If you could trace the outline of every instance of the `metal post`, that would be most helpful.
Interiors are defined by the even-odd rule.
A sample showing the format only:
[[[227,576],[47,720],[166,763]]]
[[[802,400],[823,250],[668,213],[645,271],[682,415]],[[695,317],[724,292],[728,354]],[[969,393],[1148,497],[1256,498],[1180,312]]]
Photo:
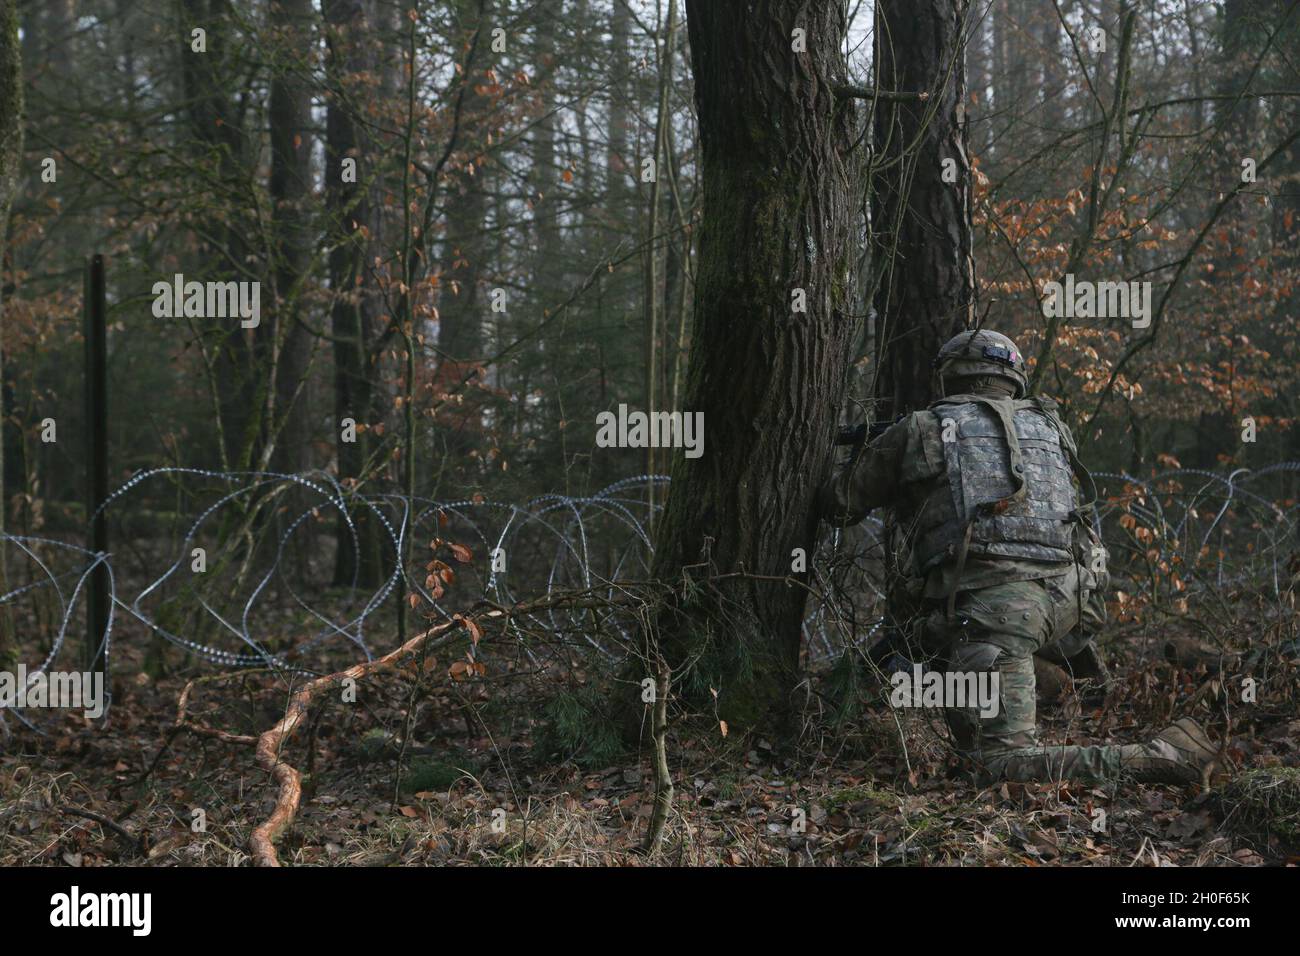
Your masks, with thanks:
[[[85,342],[85,373],[86,497],[89,550],[96,554],[107,553],[108,547],[106,515],[99,510],[108,494],[107,445],[106,318],[106,289],[104,256],[96,254],[89,260],[85,280],[84,334]],[[101,645],[109,616],[109,587],[108,568],[100,564],[91,574],[87,582],[87,626],[85,652],[86,668],[91,671],[103,671],[104,663]]]

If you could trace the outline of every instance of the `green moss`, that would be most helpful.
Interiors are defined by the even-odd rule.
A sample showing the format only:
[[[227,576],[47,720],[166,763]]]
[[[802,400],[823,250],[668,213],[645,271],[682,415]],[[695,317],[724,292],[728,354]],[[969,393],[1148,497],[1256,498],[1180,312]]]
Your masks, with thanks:
[[[416,758],[401,779],[401,790],[406,793],[415,793],[425,791],[446,791],[457,781],[473,770],[467,761],[448,762],[441,760],[425,758]]]
[[[691,667],[677,675],[677,694],[711,717],[716,707],[716,716],[727,723],[737,734],[757,730],[780,735],[783,730],[782,720],[788,717],[788,694],[793,682],[773,653],[760,653],[740,634],[732,632],[726,640],[715,639],[712,631],[706,627],[698,644],[698,656]]]
[[[385,730],[378,728],[372,728],[363,735],[357,745],[357,752],[362,759],[369,760],[377,759],[384,754],[388,745],[389,735]]]
[[[897,797],[889,792],[878,790],[870,784],[862,784],[827,794],[822,800],[822,804],[829,812],[837,809],[866,801],[874,803],[884,809],[895,809],[899,806]]]

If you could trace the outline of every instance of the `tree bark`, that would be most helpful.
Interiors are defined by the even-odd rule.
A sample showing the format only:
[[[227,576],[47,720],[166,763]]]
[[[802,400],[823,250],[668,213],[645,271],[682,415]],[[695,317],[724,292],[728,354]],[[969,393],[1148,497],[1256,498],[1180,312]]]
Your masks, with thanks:
[[[245,133],[229,93],[231,87],[229,37],[233,25],[229,0],[182,0],[183,17],[180,38],[181,73],[194,152],[204,160],[217,159],[211,172],[233,191],[237,191],[246,174]],[[253,454],[258,441],[261,403],[249,398],[258,392],[250,338],[240,324],[222,319],[209,330],[218,343],[213,361],[223,447],[223,468],[232,469],[249,468],[253,463]],[[239,207],[229,211],[232,220],[216,242],[204,244],[213,279],[249,280],[246,237],[257,234]],[[190,31],[199,26],[206,31],[206,53],[192,53]]]
[[[931,363],[944,341],[973,324],[974,294],[971,174],[966,147],[965,66],[961,37],[968,10],[967,0],[879,0],[876,10],[876,86],[885,90],[929,93],[927,99],[881,103],[877,108],[874,133],[881,173],[873,184],[872,211],[877,260],[886,270],[875,295],[877,420],[887,420],[927,406],[931,399]],[[892,521],[885,531],[886,635],[894,635],[898,624],[916,613],[904,598],[902,569],[896,566]],[[1000,33],[1008,24],[997,21],[994,28]],[[997,12],[1002,19],[1010,15],[1005,8]],[[1004,108],[999,91],[997,109]]]
[[[276,240],[274,279],[275,305],[271,317],[257,329],[275,374],[274,417],[268,428],[281,421],[273,458],[274,469],[289,473],[305,470],[307,458],[309,396],[302,393],[310,362],[310,348],[307,332],[298,320],[302,291],[300,286],[309,263],[311,239],[308,205],[311,189],[311,139],[310,94],[306,79],[309,61],[298,59],[312,47],[311,0],[274,0],[270,7],[271,24],[279,30],[275,39],[281,51],[270,93],[270,133],[272,164],[269,186]]]
[[[533,286],[547,303],[563,286],[561,246],[563,239],[560,223],[560,178],[557,148],[558,98],[556,89],[557,73],[557,19],[563,12],[543,5],[539,8],[534,47],[540,112],[530,144],[532,170],[528,179],[534,188],[534,225]]]
[[[23,128],[24,88],[16,0],[0,0],[0,273],[7,262],[8,249],[7,244],[9,213],[18,185],[18,173],[22,157],[24,134]],[[4,483],[3,423],[6,417],[4,403],[0,399],[0,593],[9,592],[7,549],[2,540],[6,528],[5,515],[7,492]],[[0,667],[7,667],[14,652],[13,622],[8,604],[0,607]],[[3,381],[4,341],[4,288],[0,278],[0,381]]]
[[[334,240],[328,264],[333,301],[331,308],[331,329],[334,340],[334,395],[336,447],[339,481],[354,484],[362,479],[371,453],[371,431],[358,431],[353,442],[344,440],[342,421],[351,417],[358,425],[374,422],[375,384],[368,358],[376,330],[376,295],[365,264],[367,245],[361,226],[371,223],[372,213],[368,193],[377,157],[361,155],[356,121],[355,86],[349,81],[370,66],[365,53],[368,21],[363,0],[324,0],[322,11],[327,26],[328,66],[331,91],[327,112],[325,180],[327,208]],[[352,528],[341,514],[336,529],[335,585],[373,587],[384,577],[379,524],[364,507],[352,511]],[[356,181],[344,181],[343,160],[356,160]]]
[[[876,394],[884,406],[883,415],[893,417],[928,405],[931,362],[945,340],[973,325],[975,292],[971,214],[971,173],[966,146],[965,67],[961,41],[968,0],[881,0],[877,5],[876,38],[877,87],[886,90],[930,93],[926,100],[905,100],[879,104],[875,119],[875,140],[881,152],[878,162],[883,171],[874,185],[873,218],[879,260],[888,271],[876,294],[878,369]]]
[[[808,4],[797,0],[687,0],[686,6],[700,128],[703,207],[693,341],[683,409],[704,414],[707,441],[701,458],[676,457],[668,500],[657,531],[653,576],[675,586],[703,572],[769,576],[776,581],[734,576],[719,583],[721,601],[687,611],[665,610],[658,621],[668,662],[684,695],[717,689],[720,712],[732,725],[745,727],[788,716],[798,671],[807,572],[792,572],[793,549],[814,550],[818,519],[813,509],[815,492],[829,455],[856,322],[847,311],[850,290],[852,185],[847,155],[852,147],[853,104],[836,100],[831,88],[845,80],[843,13],[839,4]],[[793,30],[805,30],[805,51],[792,50]],[[794,311],[796,289],[806,296],[806,311]]]
[[[663,403],[660,345],[664,321],[664,289],[660,288],[658,232],[660,228],[661,194],[661,177],[667,173],[666,153],[667,125],[671,122],[669,97],[672,74],[672,53],[676,22],[676,0],[670,0],[659,61],[658,103],[652,149],[653,178],[650,184],[646,222],[646,239],[644,283],[645,335],[644,374],[645,380],[644,403],[647,412],[659,411]],[[654,446],[646,448],[645,474],[657,475],[661,459]],[[647,486],[647,521],[653,529],[655,501],[655,486],[650,482]]]
[[[1228,155],[1260,157],[1258,145],[1261,110],[1257,98],[1245,95],[1265,33],[1266,21],[1248,0],[1226,0],[1222,6],[1219,64],[1218,98],[1215,103],[1215,121],[1221,128],[1222,147]],[[1228,239],[1218,248],[1209,282],[1223,290],[1222,295],[1230,298],[1240,286],[1249,263],[1255,260],[1257,251],[1254,247],[1263,237],[1253,238],[1258,212],[1240,199],[1223,212],[1219,222]],[[1201,412],[1196,430],[1196,452],[1190,464],[1197,468],[1216,469],[1244,452],[1244,447],[1239,439],[1236,409],[1216,406]],[[1233,162],[1225,188],[1232,188],[1240,168]],[[1204,215],[1208,215],[1213,202],[1204,203]]]
[[[607,141],[607,189],[610,209],[622,209],[631,173],[628,160],[629,155],[628,116],[627,102],[630,76],[628,47],[630,27],[630,13],[626,4],[615,1],[612,5],[610,25],[609,131]]]

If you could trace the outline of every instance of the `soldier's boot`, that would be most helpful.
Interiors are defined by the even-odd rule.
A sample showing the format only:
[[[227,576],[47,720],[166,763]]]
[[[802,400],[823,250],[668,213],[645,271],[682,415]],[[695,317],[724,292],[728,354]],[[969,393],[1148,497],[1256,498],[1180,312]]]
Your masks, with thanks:
[[[1190,717],[1184,717],[1162,731],[1148,744],[1122,747],[1122,765],[1125,775],[1139,782],[1210,786],[1226,778],[1228,771],[1217,747],[1200,724]]]

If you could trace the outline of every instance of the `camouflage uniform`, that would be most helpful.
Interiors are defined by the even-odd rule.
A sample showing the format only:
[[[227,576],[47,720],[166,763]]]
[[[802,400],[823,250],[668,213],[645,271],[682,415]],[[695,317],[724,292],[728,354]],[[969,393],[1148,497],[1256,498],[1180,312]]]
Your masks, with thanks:
[[[856,523],[875,507],[891,507],[903,565],[920,583],[916,615],[906,624],[914,643],[937,657],[943,670],[999,675],[1001,697],[996,715],[981,717],[976,706],[945,711],[956,747],[988,777],[1021,780],[1073,779],[1094,782],[1114,779],[1123,773],[1151,781],[1194,782],[1200,779],[1212,745],[1191,720],[1145,745],[1041,746],[1036,734],[1034,654],[1044,650],[1061,660],[1079,654],[1088,639],[1079,627],[1081,616],[1096,616],[1106,582],[1091,559],[1100,544],[1081,515],[1074,477],[1087,477],[1077,460],[1074,440],[1049,399],[1024,398],[1024,364],[1009,338],[987,331],[963,334],[945,346],[936,362],[936,385],[957,384],[965,389],[901,420],[854,457],[821,491],[820,509],[824,519],[838,526]]]

